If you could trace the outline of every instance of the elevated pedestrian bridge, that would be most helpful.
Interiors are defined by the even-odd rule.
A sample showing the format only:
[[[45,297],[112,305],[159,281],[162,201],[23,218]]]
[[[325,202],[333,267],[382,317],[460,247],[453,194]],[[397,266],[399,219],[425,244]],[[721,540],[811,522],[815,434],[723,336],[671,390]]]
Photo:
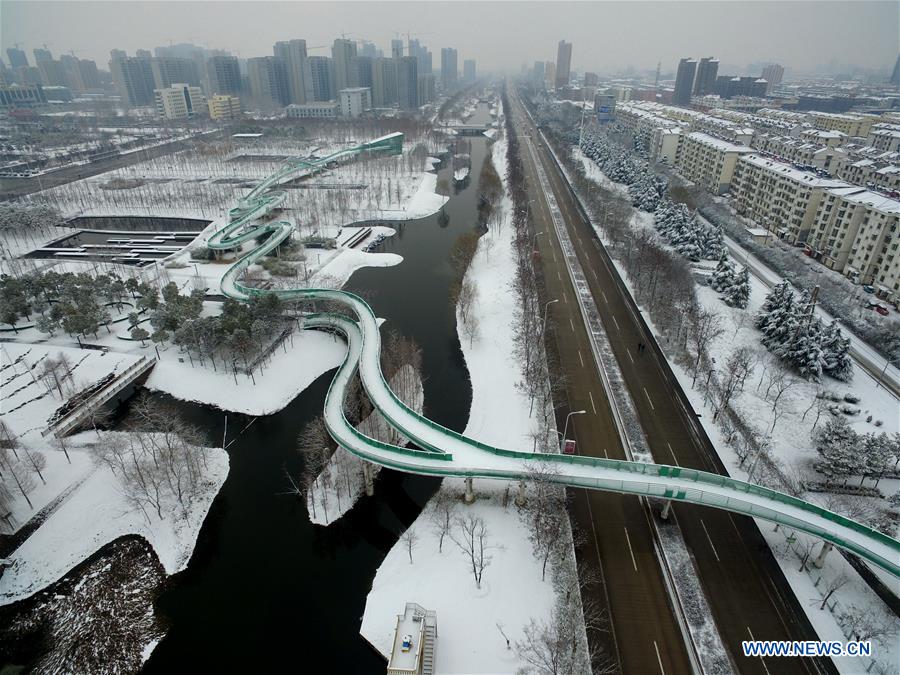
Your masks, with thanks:
[[[348,351],[326,394],[324,419],[330,435],[340,445],[364,459],[396,470],[431,476],[481,477],[517,481],[529,480],[537,466],[551,480],[562,485],[659,498],[708,506],[768,520],[808,533],[854,553],[900,577],[900,542],[857,522],[806,501],[770,489],[708,472],[657,464],[554,454],[539,454],[491,446],[441,426],[408,407],[390,389],[380,368],[381,338],[374,313],[363,299],[346,291],[306,288],[263,290],[241,283],[242,272],[292,235],[293,225],[286,221],[262,223],[258,220],[283,201],[284,195],[273,189],[279,182],[301,171],[316,172],[337,160],[367,153],[397,153],[401,150],[402,134],[393,134],[325,158],[295,160],[259,184],[229,212],[229,223],[209,238],[210,249],[233,249],[268,233],[269,238],[232,265],[221,280],[222,294],[241,301],[270,292],[285,300],[327,301],[347,310],[347,314],[331,313],[308,313],[303,324],[308,328],[338,331],[347,337]],[[373,405],[401,435],[411,440],[418,448],[398,447],[366,436],[350,424],[344,415],[343,404],[349,382],[357,371]]]

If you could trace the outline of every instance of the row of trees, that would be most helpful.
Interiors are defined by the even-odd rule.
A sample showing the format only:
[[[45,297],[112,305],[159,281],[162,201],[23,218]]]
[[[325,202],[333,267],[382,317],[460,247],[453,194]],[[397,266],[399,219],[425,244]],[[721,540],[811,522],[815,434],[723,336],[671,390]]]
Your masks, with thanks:
[[[896,473],[900,460],[900,434],[874,433],[858,434],[841,415],[832,418],[812,434],[816,449],[821,459],[817,468],[829,477],[841,479],[842,483],[846,484],[850,476],[861,475],[860,486],[867,479],[874,480],[876,487],[879,480],[887,473]]]
[[[762,342],[770,351],[790,364],[799,374],[808,379],[819,381],[823,373],[842,381],[848,381],[852,378],[853,368],[849,350],[850,344],[835,320],[826,327],[814,314],[814,304],[810,296],[804,290],[798,298],[788,281],[781,281],[768,295],[756,319],[756,325],[763,334]]]
[[[724,243],[721,229],[705,221],[698,220],[696,212],[692,212],[683,204],[678,204],[664,197],[659,203],[654,213],[655,226],[663,239],[685,258],[691,261],[708,260],[718,260],[724,251]]]

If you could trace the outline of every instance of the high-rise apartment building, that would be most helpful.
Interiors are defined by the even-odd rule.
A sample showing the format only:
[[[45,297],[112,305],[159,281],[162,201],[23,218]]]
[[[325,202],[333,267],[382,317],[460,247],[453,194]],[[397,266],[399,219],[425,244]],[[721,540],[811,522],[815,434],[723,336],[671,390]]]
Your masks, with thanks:
[[[166,89],[177,83],[186,83],[192,86],[200,86],[200,78],[194,61],[190,59],[177,57],[166,57],[155,57],[151,64],[155,88],[160,89]]]
[[[784,67],[779,64],[772,64],[767,66],[763,69],[761,77],[767,82],[767,93],[769,93],[774,86],[779,84],[782,82],[784,73]]]
[[[545,63],[542,61],[535,61],[533,69],[533,80],[537,85],[543,84],[545,77]]]
[[[373,58],[369,56],[358,56],[354,59],[353,66],[356,74],[355,76],[358,87],[362,87],[371,88],[373,84]]]
[[[458,53],[456,49],[447,47],[441,49],[441,80],[445,91],[455,89],[458,79]]]
[[[207,61],[207,78],[209,91],[211,95],[219,94],[236,96],[240,95],[242,88],[242,83],[239,63],[236,56],[217,55],[210,57]]]
[[[357,86],[357,74],[355,70],[355,59],[357,55],[356,42],[346,39],[336,39],[333,44],[332,51],[335,85],[335,89],[339,91],[343,89]]]
[[[476,72],[476,62],[473,58],[464,60],[463,73],[463,78],[465,82],[470,83],[475,81],[477,77]]]
[[[403,57],[403,41],[399,39],[392,39],[391,42],[391,58],[398,59]]]
[[[372,65],[372,106],[376,108],[389,107],[397,103],[397,59],[391,58],[374,58]]]
[[[418,103],[420,106],[434,101],[436,98],[436,79],[434,73],[425,73],[417,76],[417,93]]]
[[[417,58],[417,67],[419,76],[420,75],[434,72],[433,71],[432,53],[416,39],[410,39],[408,42],[408,55]]]
[[[717,78],[719,63],[718,59],[711,57],[702,57],[699,63],[694,81],[693,90],[694,95],[702,96],[714,93]]]
[[[114,84],[124,104],[133,107],[153,105],[155,101],[154,90],[154,80],[152,66],[152,59],[146,50],[138,50],[144,55],[129,58],[123,50],[112,50],[109,66]]]
[[[255,104],[266,109],[285,106],[289,104],[289,96],[285,64],[282,59],[271,56],[248,59],[247,64],[250,89]]]
[[[399,59],[397,64],[398,102],[401,109],[411,110],[419,107],[418,94],[418,59],[414,56],[407,56]]]
[[[29,65],[25,51],[18,48],[6,48],[7,55],[11,68],[28,67]]]
[[[556,63],[551,61],[545,62],[545,83],[548,88],[553,88],[556,83]]]
[[[331,58],[322,56],[311,56],[308,60],[310,80],[310,84],[312,92],[312,100],[317,102],[334,100],[336,97],[336,92],[334,88],[335,75],[334,74],[333,62]]]
[[[35,59],[36,65],[43,61],[52,61],[53,59],[51,52],[45,48],[34,48],[33,52]]]
[[[558,44],[555,79],[555,87],[563,87],[569,84],[570,77],[572,49],[572,43],[561,39]]]
[[[693,84],[697,66],[697,62],[693,59],[689,58],[682,58],[679,63],[677,69],[674,93],[672,99],[674,104],[685,106],[690,105],[691,97],[693,89]]]
[[[299,104],[303,104],[307,102],[311,87],[307,84],[308,68],[307,62],[308,58],[306,41],[302,39],[291,39],[293,40],[276,42],[273,48],[274,56],[284,62],[286,72],[289,102]]]

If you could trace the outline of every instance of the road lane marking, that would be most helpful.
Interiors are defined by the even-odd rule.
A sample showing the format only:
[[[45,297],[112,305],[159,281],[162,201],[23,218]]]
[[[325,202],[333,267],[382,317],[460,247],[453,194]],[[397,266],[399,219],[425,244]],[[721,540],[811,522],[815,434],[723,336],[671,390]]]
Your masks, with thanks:
[[[619,325],[615,317],[615,316],[610,315],[616,327],[617,331],[620,331]]]
[[[574,325],[572,321],[571,316],[569,319],[570,325],[572,332],[575,332]]]
[[[652,410],[656,410],[649,395],[645,387],[644,386],[643,390]]]
[[[596,408],[594,402],[591,391],[589,391],[589,395],[591,403],[592,409],[595,415],[597,414]]]
[[[586,367],[585,366],[581,352],[578,349],[578,354],[580,362],[582,367]]]
[[[764,669],[768,675],[770,675],[770,672],[765,663],[764,658],[760,655],[760,659],[764,668]],[[755,641],[755,637],[754,637],[752,632],[749,627],[748,625],[747,627],[747,631],[751,638],[751,640]]]
[[[557,274],[559,281],[562,281],[561,276],[559,270],[557,270]]]
[[[599,277],[597,275],[596,270],[595,270],[592,268],[591,267],[591,271],[595,277],[596,280],[599,281]]]
[[[563,290],[562,296],[563,295],[565,305],[566,304],[568,304],[567,295]]]
[[[608,455],[607,450],[605,447],[603,450],[605,459],[608,459]]]
[[[717,551],[712,541],[707,528],[703,519],[699,519],[706,535],[708,541],[717,561],[721,562],[717,552]]]
[[[626,349],[626,352],[632,364],[634,364],[634,362],[633,358],[630,353],[630,350]]]
[[[676,466],[680,466],[680,465],[671,446],[669,442],[667,440],[667,445],[669,449]]]
[[[604,302],[604,303],[608,304],[608,301],[606,297],[604,292],[602,291],[601,290],[601,294],[603,298]]]
[[[633,565],[634,571],[637,572],[637,568],[632,546],[630,540],[629,533],[628,535],[627,527],[624,528],[626,538]]]
[[[653,642],[661,674],[665,675],[665,670],[661,658],[660,652],[658,648],[657,642],[654,640]]]

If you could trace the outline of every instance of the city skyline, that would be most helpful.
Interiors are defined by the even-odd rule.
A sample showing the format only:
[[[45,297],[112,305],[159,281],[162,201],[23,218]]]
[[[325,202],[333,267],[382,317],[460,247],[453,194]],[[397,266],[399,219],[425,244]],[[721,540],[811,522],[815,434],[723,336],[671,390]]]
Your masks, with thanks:
[[[596,70],[653,69],[661,60],[664,72],[673,70],[679,59],[690,54],[716,54],[724,66],[777,62],[796,72],[811,72],[822,66],[849,66],[889,73],[898,53],[897,27],[900,10],[895,2],[827,3],[828,12],[809,12],[809,2],[771,3],[727,2],[693,3],[658,2],[622,3],[479,3],[476,7],[461,3],[311,3],[237,2],[216,5],[213,13],[209,3],[132,2],[115,4],[94,2],[20,2],[16,0],[3,3],[2,41],[5,47],[20,43],[33,61],[33,49],[47,45],[54,54],[75,53],[79,58],[94,59],[101,68],[107,67],[110,49],[136,50],[182,42],[231,51],[243,59],[270,55],[273,43],[298,38],[307,40],[311,56],[328,55],[332,40],[344,34],[351,40],[369,40],[388,54],[392,39],[414,37],[436,54],[443,47],[457,48],[461,59],[474,58],[482,71],[518,72],[523,63],[531,64],[535,59],[553,61],[560,38],[573,43],[572,71]],[[846,32],[843,39],[826,43],[795,40],[797,24],[813,35],[836,23]],[[515,21],[516,31],[496,32],[496,26],[528,10],[529,21]],[[598,39],[596,27],[613,23],[623,28]],[[430,30],[436,8],[445,10],[437,30]],[[657,19],[651,24],[638,19],[648,12]],[[113,35],[104,26],[105,21],[118,27]],[[863,40],[867,50],[852,49]],[[471,22],[472,12],[483,20]]]

